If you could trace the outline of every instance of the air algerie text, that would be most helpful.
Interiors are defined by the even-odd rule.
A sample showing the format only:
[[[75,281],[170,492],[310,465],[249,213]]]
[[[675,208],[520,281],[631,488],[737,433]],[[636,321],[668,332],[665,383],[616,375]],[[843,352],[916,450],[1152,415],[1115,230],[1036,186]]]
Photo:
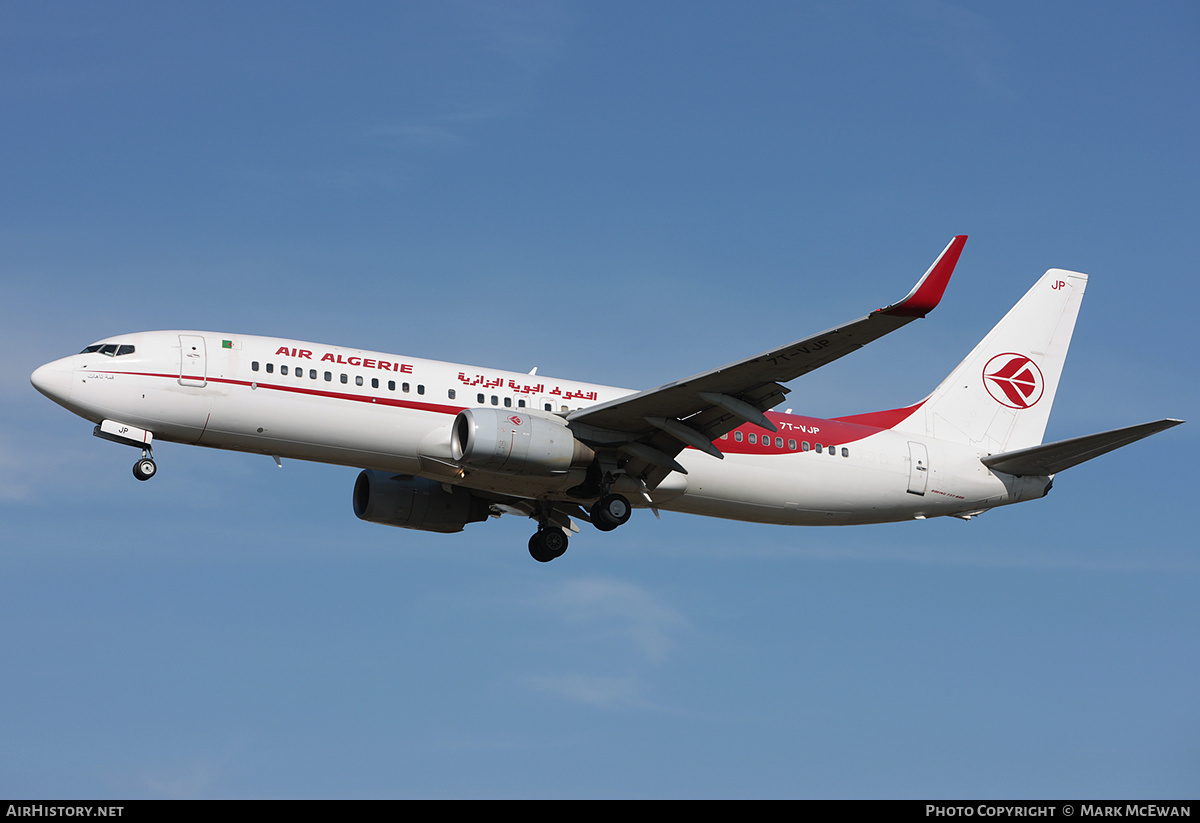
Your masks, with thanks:
[[[390,361],[354,356],[345,357],[341,354],[325,353],[319,358],[321,362],[326,362],[351,366],[410,374],[412,373],[412,365]],[[313,351],[286,347],[279,347],[275,353],[276,356],[288,356],[312,361],[313,357]]]

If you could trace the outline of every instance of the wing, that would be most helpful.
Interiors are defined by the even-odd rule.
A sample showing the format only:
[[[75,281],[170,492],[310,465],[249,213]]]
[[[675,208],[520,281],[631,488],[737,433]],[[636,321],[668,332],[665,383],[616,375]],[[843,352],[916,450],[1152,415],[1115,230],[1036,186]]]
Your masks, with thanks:
[[[782,401],[789,390],[781,385],[833,361],[925,315],[939,303],[965,243],[966,236],[956,236],[904,299],[859,319],[793,343],[695,376],[573,412],[566,417],[577,437],[592,444],[619,451],[624,470],[653,489],[670,471],[684,471],[674,458],[685,446],[692,446],[719,458],[723,456],[711,441],[748,421],[773,431],[777,429],[762,413]]]

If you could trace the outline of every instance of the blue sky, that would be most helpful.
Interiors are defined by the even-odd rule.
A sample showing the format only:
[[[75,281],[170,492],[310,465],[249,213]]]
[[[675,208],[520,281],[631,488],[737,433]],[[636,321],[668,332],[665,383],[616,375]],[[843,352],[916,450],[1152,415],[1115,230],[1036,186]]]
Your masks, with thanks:
[[[1190,509],[1196,497],[1194,422],[1062,474],[1048,499],[960,520],[820,531],[641,513],[616,533],[583,532],[564,558],[542,567],[525,553],[530,523],[506,517],[447,536],[367,525],[352,517],[353,470],[161,444],[158,477],[142,485],[129,474],[134,452],[91,437],[90,426],[40,397],[27,382],[33,368],[108,335],[151,328],[195,328],[277,335],[646,389],[826,328],[901,297],[954,233],[971,236],[942,306],[929,318],[794,384],[787,406],[824,416],[909,404],[927,394],[1047,267],[1083,270],[1092,276],[1047,437],[1062,438],[1168,416],[1196,419],[1199,13],[1194,3],[926,3],[886,3],[210,3],[0,4],[0,336],[9,355],[0,366],[0,661],[0,795],[56,797],[1193,797],[1200,791],[1200,564]]]

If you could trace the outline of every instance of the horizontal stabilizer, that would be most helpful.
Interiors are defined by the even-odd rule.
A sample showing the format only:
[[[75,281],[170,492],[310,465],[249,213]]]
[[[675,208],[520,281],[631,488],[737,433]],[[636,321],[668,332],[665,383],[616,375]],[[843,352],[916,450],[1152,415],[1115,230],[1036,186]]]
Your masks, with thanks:
[[[992,455],[982,458],[982,463],[994,470],[1020,476],[1049,476],[1106,453],[1184,422],[1176,418],[1156,421]]]

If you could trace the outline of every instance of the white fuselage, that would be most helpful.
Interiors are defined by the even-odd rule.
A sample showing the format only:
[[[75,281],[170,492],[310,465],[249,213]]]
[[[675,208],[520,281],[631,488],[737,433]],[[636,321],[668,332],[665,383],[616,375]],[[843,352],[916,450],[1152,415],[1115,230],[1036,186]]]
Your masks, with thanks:
[[[450,430],[457,413],[466,408],[497,408],[559,414],[630,395],[630,390],[554,378],[276,338],[191,331],[157,331],[109,338],[109,350],[73,355],[43,366],[34,376],[35,386],[71,411],[94,422],[115,421],[152,432],[154,439],[425,477],[468,488],[528,499],[569,500],[566,490],[582,482],[582,469],[556,474],[493,473],[456,467],[450,449]],[[827,420],[770,412],[777,434],[748,423],[713,442],[725,456],[722,460],[688,447],[677,458],[688,474],[673,473],[650,494],[652,504],[662,509],[756,522],[803,525],[832,525],[884,522],[947,515],[963,515],[1044,495],[1048,477],[1016,477],[986,469],[979,449],[846,420]],[[619,485],[636,505],[649,505],[639,489]]]

